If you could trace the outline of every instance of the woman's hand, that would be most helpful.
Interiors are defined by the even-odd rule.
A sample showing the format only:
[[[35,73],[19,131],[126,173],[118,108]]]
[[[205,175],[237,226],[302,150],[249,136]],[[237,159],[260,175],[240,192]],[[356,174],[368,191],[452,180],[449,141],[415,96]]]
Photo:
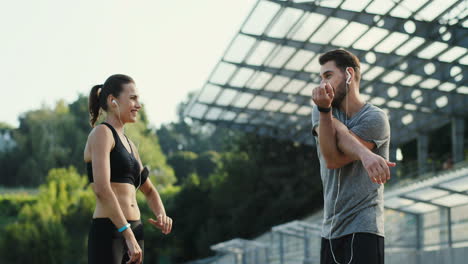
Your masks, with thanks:
[[[164,214],[159,214],[157,217],[157,221],[151,218],[148,221],[154,226],[159,229],[161,229],[162,233],[166,235],[170,233],[172,229],[173,220],[171,218]]]
[[[143,259],[143,254],[142,250],[137,242],[133,233],[130,228],[128,228],[123,232],[128,250],[129,261],[125,263],[130,264],[141,264]]]

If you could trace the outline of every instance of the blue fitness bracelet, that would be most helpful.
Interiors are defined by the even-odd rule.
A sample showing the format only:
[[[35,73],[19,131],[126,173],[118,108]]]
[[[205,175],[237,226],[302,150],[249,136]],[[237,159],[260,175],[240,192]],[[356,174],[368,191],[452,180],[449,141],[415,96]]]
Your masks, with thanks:
[[[130,223],[128,223],[126,224],[117,230],[120,232],[124,232],[123,231],[130,227]]]

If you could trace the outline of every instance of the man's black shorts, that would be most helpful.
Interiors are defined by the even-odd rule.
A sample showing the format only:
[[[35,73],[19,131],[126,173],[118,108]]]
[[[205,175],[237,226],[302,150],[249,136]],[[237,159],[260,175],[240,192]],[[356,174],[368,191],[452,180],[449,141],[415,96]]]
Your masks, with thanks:
[[[352,242],[353,234],[331,240],[334,255],[338,263],[345,264],[349,263],[351,256],[351,252],[353,256],[351,264],[384,264],[384,238],[375,234],[365,233],[355,233],[354,241]],[[328,239],[322,238],[321,243],[320,264],[335,264],[330,247],[330,242]],[[352,253],[351,251],[351,243],[352,244]]]

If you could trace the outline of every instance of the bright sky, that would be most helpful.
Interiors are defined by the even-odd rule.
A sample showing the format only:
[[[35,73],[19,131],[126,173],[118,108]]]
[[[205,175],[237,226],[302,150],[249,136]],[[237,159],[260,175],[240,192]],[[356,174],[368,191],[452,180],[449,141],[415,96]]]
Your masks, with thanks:
[[[52,107],[58,99],[64,99],[69,103],[75,101],[80,93],[87,95],[94,84],[102,84],[109,75],[116,73],[124,73],[134,78],[153,127],[176,120],[176,105],[186,99],[189,92],[200,89],[255,3],[255,0],[143,0],[139,1],[109,0],[92,1],[88,0],[72,1],[54,0],[30,1],[9,1],[3,4],[0,10],[0,32],[2,32],[2,42],[0,46],[0,71],[2,75],[2,111],[0,111],[0,121],[18,127],[18,117],[21,113],[38,108],[45,104]]]

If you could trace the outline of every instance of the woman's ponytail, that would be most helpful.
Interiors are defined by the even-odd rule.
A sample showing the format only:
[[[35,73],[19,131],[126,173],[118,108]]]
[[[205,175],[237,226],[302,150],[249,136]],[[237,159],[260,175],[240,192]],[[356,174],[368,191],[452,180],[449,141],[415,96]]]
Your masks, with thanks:
[[[100,100],[100,95],[103,85],[95,85],[91,90],[89,97],[88,104],[89,111],[90,117],[90,123],[91,127],[94,127],[97,120],[99,118],[101,105],[100,106],[99,98]]]

